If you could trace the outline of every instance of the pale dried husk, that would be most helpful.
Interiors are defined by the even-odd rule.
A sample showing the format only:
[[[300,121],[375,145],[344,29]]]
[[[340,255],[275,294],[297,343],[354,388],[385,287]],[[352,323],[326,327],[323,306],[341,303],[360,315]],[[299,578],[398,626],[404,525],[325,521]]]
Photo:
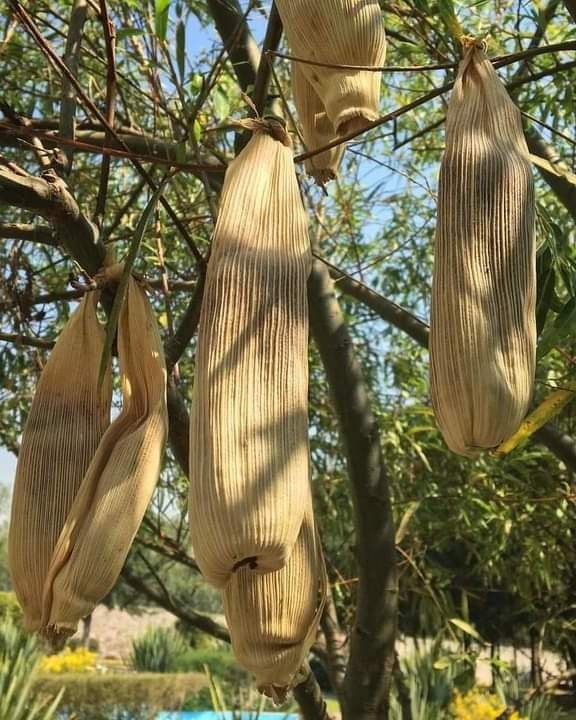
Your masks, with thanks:
[[[432,296],[430,349],[432,402],[438,424],[449,447],[460,455],[473,456],[481,450],[495,447],[514,432],[526,414],[532,396],[535,367],[536,330],[535,311],[536,289],[534,226],[535,210],[533,179],[519,111],[514,105],[481,47],[471,43],[461,64],[447,114],[446,147],[441,166]]]
[[[106,373],[103,384],[98,388],[99,365],[104,343],[104,331],[96,315],[98,293],[86,295],[63,329],[44,367],[24,429],[17,466],[12,503],[9,536],[9,562],[13,586],[24,614],[25,627],[33,632],[41,628],[43,590],[53,551],[87,469],[110,420],[110,408],[112,395],[110,372]]]
[[[103,436],[74,501],[54,552],[44,589],[42,624],[48,637],[55,641],[74,632],[80,619],[91,613],[95,606],[110,592],[118,577],[158,480],[168,425],[166,401],[166,369],[161,340],[153,310],[142,288],[130,277],[119,319],[118,334],[118,351],[123,403],[121,411]]]
[[[325,111],[323,104],[306,77],[302,70],[302,66],[297,63],[292,63],[292,87],[295,105],[302,127],[303,137],[307,151],[313,151],[328,144],[337,139],[337,134]],[[323,184],[337,177],[337,172],[344,150],[344,145],[342,144],[305,160],[305,169],[319,184]]]
[[[383,65],[386,53],[386,37],[380,7],[377,0],[278,0],[277,5],[292,53],[299,58],[330,64],[362,65],[379,67]],[[330,121],[338,134],[343,134],[360,128],[378,116],[381,73],[361,70],[344,70],[301,64],[301,69],[321,100]]]
[[[310,494],[308,464],[308,315],[306,285],[312,262],[307,225],[286,133],[282,130],[282,142],[258,128],[248,144],[227,170],[208,268],[199,328],[190,435],[190,528],[195,557],[206,579],[217,587],[224,587],[234,569],[248,564],[255,573],[274,571],[284,565],[297,538]]]
[[[315,639],[326,596],[327,581],[321,545],[315,529],[312,508],[308,506],[298,539],[286,565],[280,570],[262,575],[256,575],[246,568],[239,569],[232,577],[223,593],[224,607],[235,655],[239,663],[248,671],[254,673],[259,690],[277,702],[284,701],[287,692],[296,682],[303,664]]]
[[[166,370],[155,316],[143,290],[130,278],[119,320],[118,341],[123,407],[118,417],[110,425],[111,383],[109,370],[100,389],[97,378],[104,345],[104,331],[96,316],[96,294],[85,297],[60,336],[42,374],[24,433],[17,469],[10,532],[10,562],[14,583],[29,630],[39,630],[56,645],[75,632],[79,620],[88,615],[112,588],[119,575],[158,478],[167,429],[166,392]]]

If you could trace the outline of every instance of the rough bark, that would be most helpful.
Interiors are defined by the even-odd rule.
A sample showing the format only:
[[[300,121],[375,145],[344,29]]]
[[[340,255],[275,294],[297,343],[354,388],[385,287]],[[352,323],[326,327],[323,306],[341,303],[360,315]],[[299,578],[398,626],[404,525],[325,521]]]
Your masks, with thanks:
[[[312,671],[307,667],[308,672],[304,680],[299,684],[294,687],[293,692],[294,696],[298,703],[301,715],[304,720],[333,720],[328,713],[326,704],[323,698],[321,690]]]
[[[321,622],[321,626],[326,642],[326,647],[328,662],[328,670],[331,683],[338,696],[340,696],[341,688],[345,676],[347,661],[347,637],[340,626],[332,592],[329,590]]]
[[[244,13],[238,0],[207,0],[208,10],[214,21],[218,32],[224,43],[225,47],[229,48],[228,54],[240,85],[245,90],[254,83],[260,59],[260,52],[244,18]]]
[[[309,284],[309,296],[312,333],[319,350],[329,382],[346,452],[355,508],[356,550],[359,577],[356,618],[350,641],[350,658],[343,686],[343,720],[384,720],[388,717],[390,688],[394,663],[394,644],[396,628],[397,586],[395,535],[388,480],[384,464],[377,423],[370,407],[370,400],[345,322],[328,271],[321,261],[315,260]]]
[[[0,202],[32,211],[48,220],[55,229],[59,240],[68,252],[72,255],[88,274],[93,275],[101,268],[105,255],[105,248],[100,239],[97,227],[82,213],[76,201],[65,182],[52,170],[46,171],[38,178],[17,172],[7,166],[0,166]]]
[[[576,222],[576,185],[561,174],[557,175],[540,168],[541,174],[556,196],[569,213],[572,219]],[[531,153],[546,160],[561,173],[569,169],[562,161],[557,151],[545,141],[535,128],[531,127],[524,133]]]

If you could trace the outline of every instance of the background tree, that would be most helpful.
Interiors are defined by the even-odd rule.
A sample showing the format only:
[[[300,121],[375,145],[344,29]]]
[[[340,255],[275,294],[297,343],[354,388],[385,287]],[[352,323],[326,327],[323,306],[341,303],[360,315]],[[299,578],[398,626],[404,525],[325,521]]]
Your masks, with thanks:
[[[523,112],[537,180],[540,355],[535,402],[571,378],[574,353],[572,331],[576,301],[574,237],[576,210],[574,107],[576,29],[573,0],[448,2],[437,0],[381,1],[389,42],[388,63],[382,84],[381,122],[349,143],[339,178],[324,191],[299,172],[316,258],[309,286],[312,330],[310,416],[315,502],[331,579],[331,596],[314,653],[328,666],[347,720],[385,719],[393,674],[397,603],[399,630],[411,634],[462,637],[451,618],[474,625],[487,642],[527,642],[535,636],[576,664],[574,595],[576,590],[573,412],[570,406],[523,448],[503,459],[464,460],[448,452],[434,425],[428,397],[426,347],[437,173],[443,145],[443,120],[460,50],[454,36],[454,16],[467,34],[486,34],[491,57],[502,57],[498,71]],[[253,113],[248,95],[259,112],[280,112],[290,121],[289,63],[265,51],[284,50],[279,19],[269,2],[228,0],[85,1],[26,3],[6,1],[0,55],[3,82],[0,171],[1,444],[15,452],[46,351],[110,250],[122,259],[153,187],[172,169],[154,224],[145,238],[134,269],[149,283],[163,332],[169,368],[170,445],[159,487],[124,571],[116,597],[161,605],[188,625],[225,639],[228,632],[205,614],[218,600],[202,587],[187,544],[188,399],[194,378],[194,346],[207,256],[225,166],[246,140],[228,120]],[[323,718],[323,700],[312,675],[294,691],[306,718]]]

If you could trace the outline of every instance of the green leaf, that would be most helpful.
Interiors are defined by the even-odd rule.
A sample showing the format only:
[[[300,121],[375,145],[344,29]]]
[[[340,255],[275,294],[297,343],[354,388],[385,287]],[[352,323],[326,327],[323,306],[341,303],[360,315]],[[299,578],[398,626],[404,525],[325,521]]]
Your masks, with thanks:
[[[412,517],[418,509],[420,505],[420,501],[414,501],[409,504],[400,521],[396,534],[395,542],[397,546],[402,542],[408,530],[408,526]]]
[[[547,246],[542,252],[538,254],[536,266],[537,270],[537,308],[536,312],[537,326],[537,331],[538,337],[542,333],[554,296],[556,276],[552,263],[552,252]]]
[[[561,388],[557,389],[546,397],[540,404],[521,424],[515,433],[501,444],[493,453],[496,456],[502,456],[508,454],[517,447],[522,446],[534,433],[560,413],[562,409],[576,397],[576,380],[564,380]]]
[[[155,31],[157,36],[161,41],[165,41],[167,33],[169,11],[171,2],[171,0],[155,0]]]
[[[176,55],[178,68],[181,82],[184,80],[185,66],[185,45],[186,41],[185,34],[185,26],[183,21],[179,20],[176,27]]]
[[[552,326],[547,328],[540,340],[537,351],[538,358],[542,358],[550,352],[554,346],[559,344],[570,335],[572,335],[576,321],[576,298],[572,297],[565,303],[554,322]]]
[[[176,144],[176,158],[177,162],[181,163],[185,163],[186,161],[187,150],[187,146],[185,141]]]
[[[213,98],[214,106],[215,113],[218,120],[221,121],[228,117],[230,110],[230,108],[227,96],[223,90],[219,88],[217,88]]]
[[[484,641],[476,629],[468,623],[458,618],[449,618],[449,622],[466,634],[472,637],[482,644],[485,644]]]
[[[199,142],[201,138],[202,134],[202,128],[200,123],[197,118],[194,120],[193,129],[193,134],[196,141],[197,142]]]
[[[453,0],[438,0],[438,13],[442,21],[455,41],[459,42],[464,33],[456,15]]]
[[[204,85],[204,78],[202,74],[196,73],[192,73],[189,78],[190,93],[194,96],[198,94],[202,89]]]
[[[119,317],[127,287],[129,278],[146,230],[169,176],[165,176],[157,187],[140,218],[124,262],[123,272],[117,287],[112,307],[106,327],[105,341],[99,371],[99,386],[103,382],[112,354],[113,343],[117,330]]]
[[[143,35],[145,31],[135,28],[121,28],[116,31],[116,37],[118,42],[128,37],[134,37]]]

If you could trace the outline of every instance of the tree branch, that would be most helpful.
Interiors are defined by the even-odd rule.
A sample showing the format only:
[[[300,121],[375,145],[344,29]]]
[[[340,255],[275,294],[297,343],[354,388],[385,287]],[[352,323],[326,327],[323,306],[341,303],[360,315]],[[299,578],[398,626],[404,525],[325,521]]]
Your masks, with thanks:
[[[353,347],[327,268],[316,258],[309,284],[309,300],[312,334],[320,352],[333,397],[348,461],[348,468],[355,508],[356,546],[359,579],[356,621],[351,637],[349,662],[343,686],[343,703],[344,717],[356,720],[375,720],[387,716],[394,659],[394,644],[396,628],[397,588],[395,537],[390,495],[376,420],[372,412],[361,369],[354,355]]]
[[[429,326],[405,309],[372,290],[368,287],[348,276],[334,266],[329,265],[331,275],[337,282],[336,287],[343,292],[368,307],[384,320],[407,334],[423,347],[428,349],[429,331]],[[572,472],[576,472],[576,441],[567,435],[561,433],[548,423],[534,435],[534,439],[547,447],[549,451],[561,460]]]
[[[66,249],[77,261],[90,276],[94,275],[102,266],[105,255],[105,248],[100,239],[98,229],[81,212],[65,181],[57,176],[53,170],[45,171],[40,178],[18,173],[5,166],[0,166],[0,202],[28,210],[40,215],[49,221],[55,229],[59,240]]]
[[[186,404],[172,377],[173,376],[169,376],[167,387],[167,403],[169,418],[169,440],[172,451],[176,460],[180,466],[184,474],[188,477],[189,473],[189,442],[190,444],[189,431],[190,421]]]
[[[532,154],[544,158],[554,167],[559,169],[559,176],[549,172],[539,166],[539,171],[558,199],[567,210],[574,222],[576,222],[576,185],[569,182],[566,178],[562,176],[562,171],[570,171],[562,161],[556,150],[546,142],[534,127],[531,127],[526,130],[525,134],[529,150]]]
[[[105,247],[99,238],[98,229],[80,211],[64,180],[51,171],[47,171],[39,178],[29,176],[10,167],[0,165],[0,201],[35,212],[49,220],[56,230],[58,237],[71,255],[91,277],[102,267],[106,251]],[[169,415],[169,438],[175,457],[187,474],[188,468],[188,432],[189,420],[185,402],[171,380],[168,385],[167,400]]]
[[[335,287],[372,310],[381,318],[404,332],[424,347],[428,346],[429,329],[427,324],[405,309],[376,292],[364,284],[347,275],[336,267],[322,260],[328,267],[331,276],[335,281]]]
[[[71,82],[84,105],[99,121],[114,138],[119,142],[119,137],[112,126],[108,122],[106,118],[86,93],[78,81],[58,56],[51,45],[42,35],[31,17],[26,11],[18,0],[8,0],[8,3],[28,33],[50,63],[62,77],[66,77]],[[196,246],[185,225],[162,194],[159,200],[186,243],[199,266],[203,266],[206,261]],[[139,161],[131,157],[132,164],[137,171],[145,180],[153,191],[157,190],[156,184],[148,172]]]
[[[305,679],[293,688],[293,694],[298,703],[303,720],[332,720],[328,712],[327,706],[323,698],[321,690],[314,675],[308,666],[306,666],[307,673]]]
[[[199,276],[197,284],[189,304],[179,325],[174,334],[167,343],[165,348],[167,368],[170,372],[185,350],[197,329],[200,317],[200,313],[203,296],[205,279],[205,273],[201,272]]]
[[[100,13],[105,39],[107,63],[106,110],[106,120],[110,126],[114,128],[115,118],[115,109],[117,86],[115,45],[116,37],[114,26],[108,15],[106,0],[100,0]],[[110,167],[110,156],[105,155],[102,159],[99,188],[94,216],[97,225],[101,228],[104,218],[108,187]],[[109,145],[113,137],[111,132],[106,131],[105,143]]]
[[[342,630],[338,618],[333,596],[331,589],[329,589],[323,614],[321,620],[321,626],[326,642],[326,648],[327,652],[329,673],[332,685],[338,696],[340,696],[341,687],[345,676],[347,660],[347,655],[344,649],[347,641],[346,635]]]
[[[77,76],[79,63],[83,30],[88,14],[88,4],[86,0],[75,0],[71,14],[63,61],[73,75]],[[74,140],[75,133],[76,94],[72,83],[66,78],[62,79],[62,98],[60,112],[59,133],[62,137]],[[71,171],[73,156],[73,151],[69,148],[64,151],[68,161],[67,174]]]
[[[569,470],[576,473],[576,441],[570,436],[560,431],[549,423],[540,428],[532,437],[535,441],[544,445],[557,457],[563,462]]]
[[[26,336],[18,334],[9,334],[0,332],[0,341],[13,343],[17,345],[24,345],[44,349],[50,349],[55,345],[54,341]]]
[[[271,76],[271,65],[273,58],[268,56],[268,53],[274,54],[278,47],[282,36],[283,29],[282,22],[275,3],[273,2],[270,13],[257,73],[252,98],[257,110],[261,115],[265,112],[269,99],[268,95]],[[279,115],[278,108],[272,106],[269,111],[273,114]]]
[[[260,52],[244,18],[244,14],[238,0],[207,0],[207,8],[214,21],[218,32],[224,43],[229,49],[229,57],[241,88],[246,92],[250,85],[254,85],[254,79],[257,73],[260,60]]]
[[[0,123],[0,145],[21,148],[19,136],[25,135],[40,138],[46,148],[71,147],[76,151],[99,155],[108,155],[129,159],[136,157],[144,161],[160,164],[166,164],[198,174],[204,172],[223,174],[227,166],[203,160],[199,166],[191,155],[185,157],[183,163],[178,160],[179,148],[178,144],[168,142],[143,134],[131,132],[126,128],[117,132],[117,139],[112,138],[109,142],[106,138],[106,132],[97,124],[92,129],[81,129],[76,131],[76,141],[68,140],[51,132],[52,120],[30,120],[25,128],[7,123]]]
[[[52,227],[45,225],[41,225],[18,223],[4,223],[0,225],[0,238],[19,239],[52,246],[58,246],[58,241]]]
[[[448,92],[454,85],[454,80],[440,87],[428,92],[411,102],[401,106],[365,125],[360,129],[338,138],[312,151],[306,152],[296,156],[294,160],[298,163],[339,146],[364,134],[370,130],[392,121],[418,107]],[[555,50],[576,49],[576,41],[570,41],[565,43],[538,48],[508,56],[499,61],[494,63],[494,67],[501,67],[514,62],[523,57],[536,55]],[[511,90],[524,84],[532,82],[557,73],[571,69],[576,66],[576,61],[556,65],[554,68],[548,68],[532,75],[520,78],[508,84],[507,88]]]
[[[575,23],[576,23],[576,0],[564,0],[564,3],[568,12],[572,18]]]
[[[135,575],[126,567],[122,571],[122,577],[130,587],[146,597],[155,604],[165,609],[187,625],[198,629],[218,639],[230,643],[230,636],[227,629],[207,616],[189,609],[185,610],[181,607],[173,602],[169,596],[156,592],[151,588],[147,584],[143,579]]]

